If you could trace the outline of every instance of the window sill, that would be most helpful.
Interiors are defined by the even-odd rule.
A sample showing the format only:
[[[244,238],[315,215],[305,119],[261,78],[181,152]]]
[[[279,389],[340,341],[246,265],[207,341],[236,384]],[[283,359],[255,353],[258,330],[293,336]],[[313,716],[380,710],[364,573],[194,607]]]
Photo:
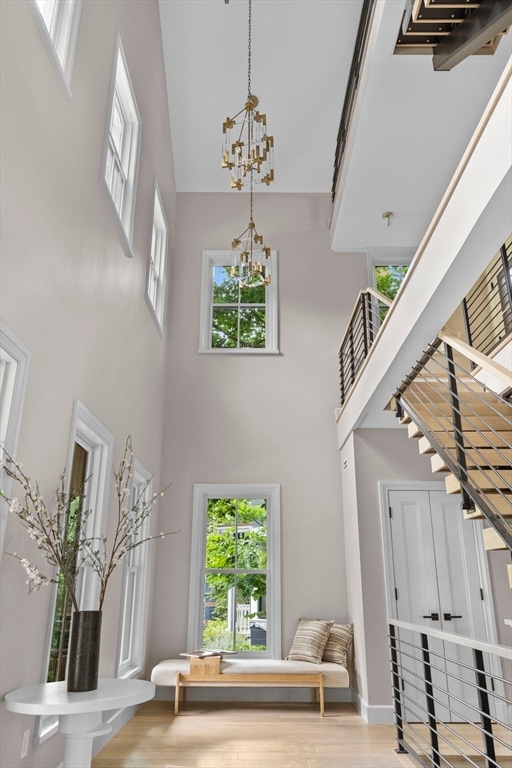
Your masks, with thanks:
[[[209,354],[216,355],[220,354],[235,355],[279,355],[281,354],[279,350],[254,348],[220,348],[218,349],[198,349],[198,354]]]

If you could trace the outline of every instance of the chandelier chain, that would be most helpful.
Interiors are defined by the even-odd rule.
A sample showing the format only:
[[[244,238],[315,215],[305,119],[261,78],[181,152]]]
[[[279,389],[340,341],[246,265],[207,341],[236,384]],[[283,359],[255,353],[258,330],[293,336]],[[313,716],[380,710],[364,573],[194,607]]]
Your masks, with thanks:
[[[252,1],[250,0],[248,2],[248,99],[251,95],[251,52],[252,14]]]

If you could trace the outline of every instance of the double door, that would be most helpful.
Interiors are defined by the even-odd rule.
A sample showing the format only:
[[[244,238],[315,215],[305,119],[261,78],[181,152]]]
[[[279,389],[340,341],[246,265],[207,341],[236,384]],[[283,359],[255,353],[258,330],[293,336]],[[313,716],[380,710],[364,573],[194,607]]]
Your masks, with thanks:
[[[393,589],[396,609],[395,615],[398,620],[441,630],[445,632],[486,641],[487,633],[474,523],[463,518],[458,497],[446,495],[444,491],[416,490],[388,490],[388,497]],[[472,649],[433,638],[428,638],[433,666],[433,684],[440,703],[435,705],[437,718],[444,721],[476,720],[478,701],[472,670],[463,665],[473,666]],[[412,666],[414,672],[404,675],[404,695],[408,720],[424,720],[426,707],[425,693],[418,681],[424,680],[422,653],[415,650],[405,666]]]

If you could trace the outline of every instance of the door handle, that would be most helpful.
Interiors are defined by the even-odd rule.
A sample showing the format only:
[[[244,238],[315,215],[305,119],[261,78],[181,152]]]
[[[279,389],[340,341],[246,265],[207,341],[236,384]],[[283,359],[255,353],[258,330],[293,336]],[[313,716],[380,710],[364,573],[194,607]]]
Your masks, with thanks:
[[[443,620],[447,621],[451,621],[453,619],[462,618],[462,615],[453,615],[450,613],[443,613]]]
[[[431,620],[435,621],[439,621],[439,613],[435,612],[432,612],[432,613],[428,615],[424,615],[423,618],[431,619]]]

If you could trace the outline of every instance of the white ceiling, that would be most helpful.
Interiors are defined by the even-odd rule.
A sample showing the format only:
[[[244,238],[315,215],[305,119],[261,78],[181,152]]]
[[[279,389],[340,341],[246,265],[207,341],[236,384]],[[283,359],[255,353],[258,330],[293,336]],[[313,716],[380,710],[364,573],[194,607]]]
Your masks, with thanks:
[[[431,56],[393,56],[393,51],[406,0],[378,0],[368,65],[361,87],[361,104],[357,111],[339,198],[331,229],[333,250],[412,254],[421,239],[511,53],[511,34],[503,39],[495,56],[471,56],[450,72],[433,72]],[[362,4],[362,0],[252,0],[252,92],[260,98],[259,110],[267,115],[269,133],[275,137],[275,182],[260,193],[284,192],[328,193],[331,189],[337,133]],[[241,110],[247,94],[247,0],[159,0],[178,192],[229,192],[229,172],[220,167],[223,120]],[[391,226],[387,227],[381,213],[393,210]]]

